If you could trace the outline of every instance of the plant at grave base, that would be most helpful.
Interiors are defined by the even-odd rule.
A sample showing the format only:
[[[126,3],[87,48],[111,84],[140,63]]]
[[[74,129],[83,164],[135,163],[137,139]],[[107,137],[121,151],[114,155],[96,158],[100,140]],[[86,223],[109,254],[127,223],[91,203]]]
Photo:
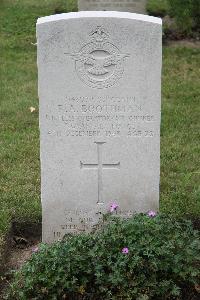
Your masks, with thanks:
[[[150,210],[151,211],[148,211],[147,215],[150,217],[154,217],[158,214],[154,211]]]
[[[128,254],[129,253],[129,249],[126,247],[124,247],[121,252],[124,254]]]
[[[119,206],[117,203],[113,202],[110,206],[110,210],[109,208],[110,213],[112,213],[116,211],[118,211],[116,210],[120,207]]]
[[[195,293],[199,283],[200,267],[200,247],[199,232],[193,230],[191,223],[185,220],[177,221],[169,217],[161,215],[150,217],[146,214],[139,214],[126,220],[116,216],[110,216],[110,223],[105,226],[103,231],[98,231],[91,234],[83,234],[76,236],[68,236],[63,241],[50,245],[40,245],[40,249],[31,258],[16,274],[8,293],[7,299],[17,300],[30,299],[73,299],[80,296],[80,299],[122,299],[127,300],[150,299],[154,300],[161,299],[188,299],[185,291],[191,291]]]
[[[32,252],[35,253],[37,253],[39,251],[39,247],[37,246],[33,248],[32,247]]]

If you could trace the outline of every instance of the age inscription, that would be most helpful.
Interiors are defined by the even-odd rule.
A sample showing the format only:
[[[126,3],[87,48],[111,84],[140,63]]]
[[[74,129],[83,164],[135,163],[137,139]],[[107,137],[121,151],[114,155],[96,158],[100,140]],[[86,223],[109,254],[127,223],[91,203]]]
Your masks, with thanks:
[[[142,104],[139,103],[134,96],[128,97],[112,97],[108,96],[100,97],[88,97],[66,97],[62,103],[63,104],[57,104],[53,113],[47,113],[46,118],[51,128],[47,133],[52,136],[63,137],[119,137],[124,136],[129,138],[133,137],[137,138],[142,137],[154,137],[153,123],[156,121],[154,115],[144,109]],[[51,125],[55,125],[52,129]]]

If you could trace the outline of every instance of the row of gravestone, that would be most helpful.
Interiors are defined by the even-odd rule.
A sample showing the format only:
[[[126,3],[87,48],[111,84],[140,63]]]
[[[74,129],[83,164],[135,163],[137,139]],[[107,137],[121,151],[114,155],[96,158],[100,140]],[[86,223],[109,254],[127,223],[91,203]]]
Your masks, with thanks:
[[[122,1],[116,0],[78,0],[78,7],[79,11],[104,11],[123,11],[127,12],[140,13],[144,14],[146,11],[146,6],[147,0],[120,0]]]
[[[67,233],[79,233],[83,231],[89,231],[99,226],[103,214],[107,212],[111,205],[119,208],[114,212],[127,218],[137,212],[145,212],[149,210],[158,210],[159,202],[160,140],[161,63],[162,39],[161,19],[149,16],[122,12],[99,12],[95,11],[63,14],[40,18],[37,23],[38,67],[39,83],[40,115],[41,173],[41,191],[43,222],[43,242],[51,242],[60,239]]]

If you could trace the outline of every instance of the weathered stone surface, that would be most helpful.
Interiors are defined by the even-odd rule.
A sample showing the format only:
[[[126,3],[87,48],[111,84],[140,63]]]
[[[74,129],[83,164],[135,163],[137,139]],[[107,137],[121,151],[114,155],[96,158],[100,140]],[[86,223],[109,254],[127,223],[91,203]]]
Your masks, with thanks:
[[[40,113],[41,155],[41,183],[43,222],[43,242],[52,242],[62,237],[67,233],[78,233],[84,230],[89,230],[98,223],[102,213],[107,211],[112,202],[116,202],[119,206],[118,213],[124,216],[129,216],[135,212],[145,212],[151,209],[156,211],[159,205],[160,135],[161,46],[161,39],[162,35],[160,19],[142,15],[114,12],[79,12],[46,17],[38,19],[37,28]]]
[[[138,13],[145,14],[146,12],[146,5],[147,1],[145,0],[78,0],[78,7],[79,11],[104,11],[102,10],[109,11],[120,11]]]

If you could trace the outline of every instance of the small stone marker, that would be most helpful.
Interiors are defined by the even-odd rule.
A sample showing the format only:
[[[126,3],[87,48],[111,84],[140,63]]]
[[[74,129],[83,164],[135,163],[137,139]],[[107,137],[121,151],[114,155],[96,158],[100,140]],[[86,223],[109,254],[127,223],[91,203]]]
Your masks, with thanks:
[[[150,210],[158,210],[159,203],[160,141],[161,58],[162,38],[161,19],[142,15],[118,12],[78,12],[40,18],[37,23],[38,62],[39,82],[41,158],[41,188],[43,223],[43,242],[52,242],[63,237],[66,233],[79,233],[85,230],[89,231],[96,226],[113,202],[119,205],[117,213],[125,217],[130,216],[136,212],[146,212]]]
[[[81,11],[116,11],[129,12],[145,14],[146,12],[146,6],[147,0],[78,0],[78,10]]]

